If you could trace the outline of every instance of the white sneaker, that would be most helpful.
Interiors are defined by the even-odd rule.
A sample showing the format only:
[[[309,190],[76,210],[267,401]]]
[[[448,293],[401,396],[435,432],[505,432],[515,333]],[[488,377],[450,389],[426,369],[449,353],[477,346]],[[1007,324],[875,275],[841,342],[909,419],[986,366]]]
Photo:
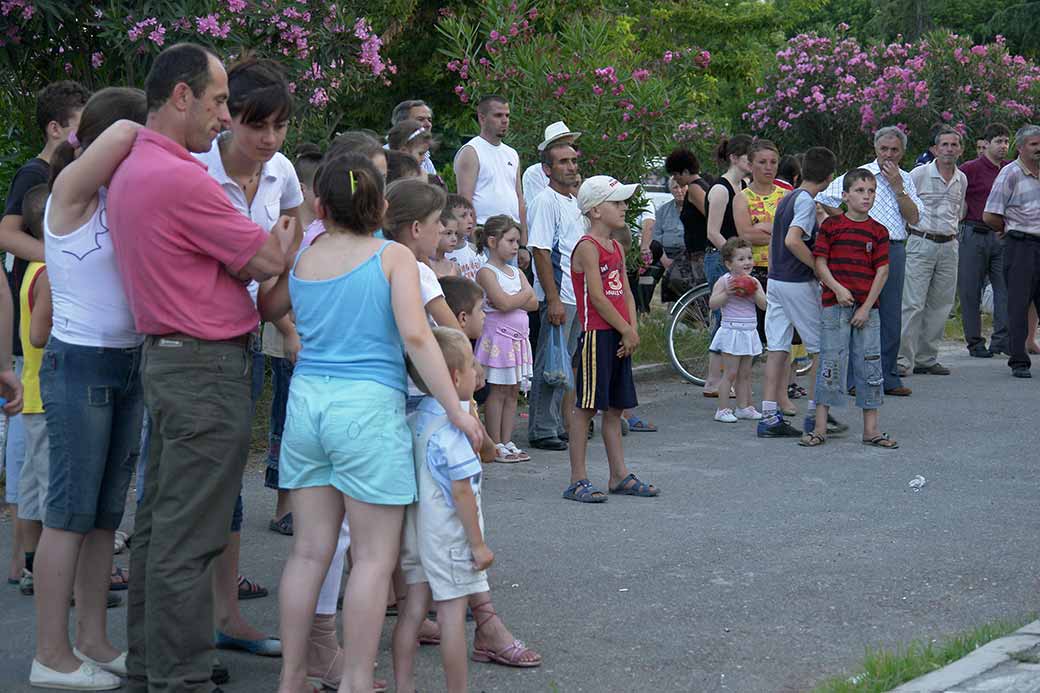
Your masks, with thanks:
[[[30,675],[30,685],[37,687],[87,691],[112,690],[120,687],[123,683],[118,676],[103,670],[89,662],[83,662],[75,672],[64,673],[53,670],[41,664],[35,658],[32,663]]]
[[[103,670],[123,677],[127,676],[126,660],[127,654],[125,651],[109,662],[102,662],[88,657],[76,648],[73,648],[73,654],[82,661],[93,664]]]
[[[759,420],[763,418],[763,414],[757,411],[753,405],[748,407],[735,409],[734,414],[737,419],[750,420]]]
[[[731,423],[737,422],[738,420],[731,409],[726,408],[717,410],[714,416],[714,420],[718,422]]]

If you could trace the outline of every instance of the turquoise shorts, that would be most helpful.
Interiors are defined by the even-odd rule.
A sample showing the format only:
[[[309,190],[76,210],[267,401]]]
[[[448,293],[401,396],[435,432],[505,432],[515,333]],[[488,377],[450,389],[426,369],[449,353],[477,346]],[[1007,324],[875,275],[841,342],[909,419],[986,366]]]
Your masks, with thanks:
[[[333,377],[297,374],[291,381],[281,448],[279,483],[285,489],[326,486],[333,486],[346,495],[367,503],[383,505],[409,505],[418,498],[412,453],[412,438],[405,414],[405,392],[371,381],[356,381]]]

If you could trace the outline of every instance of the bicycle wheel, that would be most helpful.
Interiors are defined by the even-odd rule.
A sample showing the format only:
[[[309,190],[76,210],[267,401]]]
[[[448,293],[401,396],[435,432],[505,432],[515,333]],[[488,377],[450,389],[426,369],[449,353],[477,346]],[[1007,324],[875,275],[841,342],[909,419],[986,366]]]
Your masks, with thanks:
[[[708,284],[702,284],[685,293],[677,303],[668,330],[668,349],[671,363],[681,377],[698,385],[703,385],[708,366],[709,350],[712,333],[712,312],[708,306],[708,301],[711,292]]]

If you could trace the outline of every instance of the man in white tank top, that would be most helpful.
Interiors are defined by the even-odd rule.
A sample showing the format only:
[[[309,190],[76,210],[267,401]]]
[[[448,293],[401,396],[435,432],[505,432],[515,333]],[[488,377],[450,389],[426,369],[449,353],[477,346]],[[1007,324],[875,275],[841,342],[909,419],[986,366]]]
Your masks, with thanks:
[[[477,115],[481,133],[462,146],[456,155],[454,163],[458,193],[472,201],[476,212],[477,225],[481,225],[491,216],[506,214],[521,223],[521,245],[526,245],[527,239],[525,206],[523,197],[518,153],[513,148],[503,143],[502,139],[508,131],[510,110],[507,102],[502,97],[493,95],[482,98],[477,105]]]

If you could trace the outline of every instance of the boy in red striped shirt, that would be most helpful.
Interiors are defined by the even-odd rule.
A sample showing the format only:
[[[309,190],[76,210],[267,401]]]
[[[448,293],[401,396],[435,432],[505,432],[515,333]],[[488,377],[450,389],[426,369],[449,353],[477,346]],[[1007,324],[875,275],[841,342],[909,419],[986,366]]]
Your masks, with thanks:
[[[868,216],[876,195],[876,178],[867,169],[856,169],[845,174],[842,198],[847,210],[844,214],[827,219],[822,225],[813,250],[816,272],[823,286],[822,299],[823,305],[820,358],[816,387],[817,410],[814,431],[807,431],[800,441],[800,445],[812,447],[825,443],[827,416],[831,406],[842,406],[845,401],[846,368],[852,365],[857,406],[863,410],[863,443],[886,449],[898,448],[896,441],[880,431],[878,411],[882,402],[883,382],[880,337],[880,321],[877,302],[888,276],[888,253],[889,241],[887,228]]]

